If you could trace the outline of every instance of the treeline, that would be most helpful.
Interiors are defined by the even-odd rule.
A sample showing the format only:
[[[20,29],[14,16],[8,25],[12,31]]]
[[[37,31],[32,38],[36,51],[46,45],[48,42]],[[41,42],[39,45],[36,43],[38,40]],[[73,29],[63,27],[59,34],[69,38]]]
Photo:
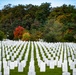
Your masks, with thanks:
[[[64,41],[71,42],[76,42],[76,10],[75,6],[71,5],[69,5],[63,4],[62,6],[53,8],[50,3],[43,3],[39,6],[30,4],[26,5],[22,5],[12,6],[11,4],[5,5],[3,9],[1,10],[0,11],[0,32],[4,32],[4,33],[8,39],[15,39],[14,37],[14,33],[15,29],[19,26],[22,26],[30,35],[30,40],[36,40],[43,39],[44,41],[53,42],[59,42],[57,41],[66,42]]]

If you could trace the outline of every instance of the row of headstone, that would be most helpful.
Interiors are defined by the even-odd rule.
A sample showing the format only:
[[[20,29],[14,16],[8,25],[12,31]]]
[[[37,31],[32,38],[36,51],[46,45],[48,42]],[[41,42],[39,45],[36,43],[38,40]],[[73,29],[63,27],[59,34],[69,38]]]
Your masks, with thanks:
[[[29,67],[28,75],[36,75],[34,62],[34,46],[32,41],[31,43],[31,55]]]
[[[0,63],[0,71],[1,73],[2,64],[1,60]]]
[[[2,71],[1,73],[2,67],[1,56],[1,45],[0,47],[0,75],[2,75]]]
[[[27,59],[28,61],[28,56],[30,48],[30,42],[28,43],[27,52],[26,50],[24,61],[23,59],[20,63],[18,60],[18,72],[23,72],[24,68],[26,65]],[[26,44],[25,46],[22,53],[21,53],[22,55],[26,47]]]
[[[1,60],[1,46],[0,48],[0,62]]]
[[[40,58],[39,54],[38,47],[36,42],[34,42],[36,49],[36,56],[38,63],[39,69],[40,67],[40,72],[45,72],[46,70],[46,66],[45,62],[43,62]]]

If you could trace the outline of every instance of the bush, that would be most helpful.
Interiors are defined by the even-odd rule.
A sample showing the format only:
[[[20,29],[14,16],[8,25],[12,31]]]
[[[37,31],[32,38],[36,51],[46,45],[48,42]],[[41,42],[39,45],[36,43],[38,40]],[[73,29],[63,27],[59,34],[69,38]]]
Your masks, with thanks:
[[[6,37],[5,36],[4,32],[0,30],[0,40],[4,40],[2,39]]]
[[[27,32],[25,32],[22,36],[22,40],[25,41],[31,40],[30,39],[30,34]]]

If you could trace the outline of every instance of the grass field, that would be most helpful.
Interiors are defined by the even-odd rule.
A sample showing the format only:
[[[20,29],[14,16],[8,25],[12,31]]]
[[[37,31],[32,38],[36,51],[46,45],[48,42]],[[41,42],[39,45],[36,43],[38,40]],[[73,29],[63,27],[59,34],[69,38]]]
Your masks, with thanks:
[[[0,47],[1,49],[1,45],[2,47],[3,53],[3,61],[4,59],[7,61],[7,64],[10,59],[11,62],[17,61],[19,62],[19,63],[18,64],[17,62],[17,67],[14,67],[14,69],[10,69],[10,75],[28,75],[30,63],[31,62],[31,58],[33,57],[32,61],[33,59],[34,61],[34,67],[36,75],[62,75],[63,72],[62,67],[63,66],[59,67],[58,66],[58,62],[61,58],[62,61],[61,66],[63,62],[64,63],[65,58],[68,62],[66,63],[68,63],[67,68],[68,68],[67,70],[70,74],[71,75],[72,75],[73,71],[73,69],[70,69],[68,57],[69,59],[69,56],[74,63],[75,56],[76,54],[75,55],[76,48],[76,44],[74,43],[55,43],[39,42],[32,42],[28,41],[30,42],[25,41],[27,42],[19,41],[2,41],[2,45],[1,44]],[[41,61],[45,63],[45,72],[40,72],[40,67],[41,66],[37,65],[41,63],[38,63],[38,60],[37,55],[39,54],[39,57]],[[58,57],[58,60],[56,65],[54,65],[54,70],[53,68],[49,68],[51,67],[46,63],[46,59],[51,62],[51,60],[56,60],[56,57]],[[18,68],[20,62],[21,63],[21,61],[24,61],[22,60],[26,60],[26,66],[23,68],[23,72],[18,72]],[[3,72],[3,75],[4,75],[4,72],[3,65],[0,72]],[[8,63],[7,66],[9,67],[11,66],[8,66]],[[32,75],[32,71],[31,74],[29,75]],[[1,58],[1,53],[0,56]],[[8,57],[9,54],[9,59]],[[33,52],[33,56],[32,54]],[[75,66],[74,68],[76,68]],[[38,51],[38,54],[37,53]]]

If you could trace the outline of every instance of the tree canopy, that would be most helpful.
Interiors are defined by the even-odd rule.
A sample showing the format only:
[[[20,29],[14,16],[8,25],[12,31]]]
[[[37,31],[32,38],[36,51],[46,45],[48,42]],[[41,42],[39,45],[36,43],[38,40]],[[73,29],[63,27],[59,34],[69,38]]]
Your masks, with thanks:
[[[52,8],[51,3],[46,3],[48,2],[44,3],[43,3],[39,6],[30,4],[26,5],[20,5],[20,4],[15,6],[11,6],[11,4],[5,5],[3,9],[1,10],[0,11],[0,30],[4,32],[7,36],[8,34],[7,38],[12,39],[14,39],[14,35],[13,33],[16,28],[20,25],[21,26],[29,32],[28,34],[32,35],[30,36],[31,40],[33,40],[44,39],[44,40],[49,42],[53,41],[53,42],[57,41],[61,41],[76,42],[76,9],[74,5],[69,5],[63,4],[62,6],[58,7],[53,7]]]

